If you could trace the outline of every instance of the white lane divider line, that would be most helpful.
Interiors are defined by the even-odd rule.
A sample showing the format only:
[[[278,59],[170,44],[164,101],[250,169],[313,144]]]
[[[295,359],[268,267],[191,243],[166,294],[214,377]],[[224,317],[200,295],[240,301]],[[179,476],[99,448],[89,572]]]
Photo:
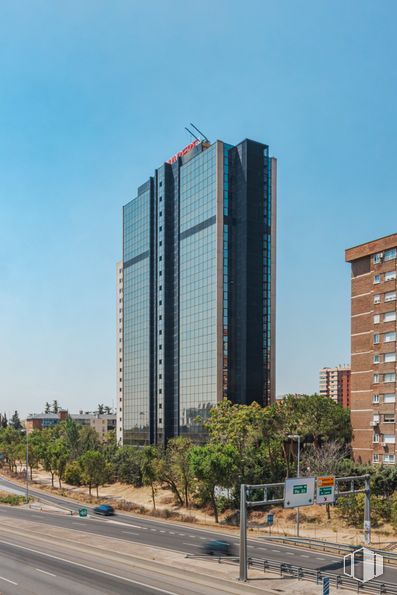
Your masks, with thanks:
[[[309,558],[311,556],[305,555],[303,555],[303,554],[299,557]]]
[[[16,586],[18,586],[18,583],[4,577],[0,576],[0,579],[12,584]]]
[[[136,585],[147,588],[153,591],[161,593],[165,595],[177,595],[177,593],[173,592],[145,583],[119,575],[97,568],[89,566],[85,564],[74,561],[58,556],[44,552],[25,546],[3,540],[0,540],[0,543],[23,550],[32,552],[48,558],[57,560],[81,568],[114,578]],[[3,577],[0,578],[15,585],[19,584]]]
[[[50,572],[37,568],[35,570],[44,574],[54,577],[56,577],[56,575]]]
[[[129,531],[122,531],[122,533],[130,535],[134,535],[138,536],[141,535],[137,532]]]
[[[187,546],[194,547],[199,547],[197,544],[187,543],[182,542],[184,543],[182,544]]]

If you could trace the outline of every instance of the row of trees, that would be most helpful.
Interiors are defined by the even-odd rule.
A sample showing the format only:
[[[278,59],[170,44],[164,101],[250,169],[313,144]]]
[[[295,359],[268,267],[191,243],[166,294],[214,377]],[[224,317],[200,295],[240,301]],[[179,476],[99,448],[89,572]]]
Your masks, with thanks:
[[[240,483],[270,483],[282,481],[285,477],[296,473],[297,444],[288,440],[288,435],[301,435],[301,473],[309,475],[332,473],[340,475],[362,474],[369,471],[351,462],[348,444],[351,438],[350,413],[326,397],[315,395],[301,398],[290,396],[264,409],[255,403],[249,406],[234,404],[225,400],[212,410],[206,426],[207,440],[205,444],[198,444],[185,437],[171,439],[165,449],[149,445],[143,447],[117,446],[114,434],[110,432],[101,444],[98,435],[93,428],[78,425],[70,418],[48,429],[32,432],[29,436],[29,472],[41,465],[50,475],[53,486],[56,477],[60,488],[64,482],[74,485],[88,485],[89,493],[105,483],[118,481],[138,487],[144,485],[150,486],[154,509],[158,489],[163,485],[171,489],[179,506],[211,505],[217,522],[221,506],[238,507]],[[23,468],[25,455],[26,441],[25,434],[13,427],[0,428],[0,451],[3,455],[3,461],[14,471]],[[395,477],[388,468],[373,473],[374,493],[383,499],[397,488],[397,471]],[[219,486],[229,497],[219,497]]]

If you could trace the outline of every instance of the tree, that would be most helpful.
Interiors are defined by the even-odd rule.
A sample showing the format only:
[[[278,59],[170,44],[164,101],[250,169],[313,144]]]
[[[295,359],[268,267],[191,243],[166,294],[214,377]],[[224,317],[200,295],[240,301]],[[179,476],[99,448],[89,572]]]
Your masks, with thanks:
[[[143,483],[141,465],[142,467],[142,449],[129,445],[123,445],[116,450],[112,459],[113,467],[116,480],[125,483],[132,485],[135,487],[141,487]]]
[[[57,414],[58,413],[60,408],[57,400],[53,400],[52,407],[52,409],[53,413]]]
[[[82,471],[80,463],[77,461],[71,461],[66,464],[63,480],[68,484],[76,486],[80,486],[82,482]]]
[[[89,487],[89,495],[91,498],[92,491],[92,487],[96,487],[97,497],[98,495],[98,487],[107,481],[110,471],[109,465],[106,461],[103,453],[93,450],[89,450],[82,454],[79,459],[82,471],[82,482]]]
[[[7,428],[8,426],[8,421],[6,413],[4,412],[5,413],[1,416],[1,420],[0,424],[2,428]]]
[[[348,455],[348,451],[345,445],[334,441],[330,441],[323,444],[320,450],[313,445],[308,445],[304,451],[302,457],[301,471],[302,475],[311,476],[332,475],[336,475],[340,467],[341,462],[346,459]],[[326,504],[327,517],[330,521],[331,517],[330,504]]]
[[[97,450],[100,444],[98,432],[91,426],[83,426],[79,429],[78,448],[79,453],[83,453],[90,450]]]
[[[51,406],[49,402],[46,402],[45,404],[44,413],[47,414],[51,412]]]
[[[189,458],[193,474],[197,480],[201,485],[202,489],[207,493],[212,504],[216,523],[219,523],[219,517],[215,491],[216,486],[226,487],[227,488],[232,486],[235,480],[238,469],[238,450],[233,446],[228,444],[220,445],[209,444],[204,446],[196,446],[191,449],[189,453]]]
[[[23,427],[19,417],[18,411],[16,409],[10,421],[10,423],[12,427],[16,430],[21,430]]]
[[[98,404],[97,408],[97,412],[100,416],[101,415],[104,413],[104,405],[102,404]]]
[[[156,446],[148,445],[143,447],[142,451],[141,466],[142,480],[144,485],[147,485],[151,487],[152,500],[153,504],[153,509],[156,510],[155,493],[156,484],[158,480],[158,452]]]
[[[112,408],[109,406],[105,406],[104,409],[104,413],[108,415],[110,415],[112,412]]]
[[[193,479],[192,470],[189,459],[189,453],[193,446],[193,442],[188,438],[181,436],[169,440],[166,451],[162,458],[162,463],[160,471],[160,478],[171,486],[178,500],[181,505],[189,506],[189,495]]]

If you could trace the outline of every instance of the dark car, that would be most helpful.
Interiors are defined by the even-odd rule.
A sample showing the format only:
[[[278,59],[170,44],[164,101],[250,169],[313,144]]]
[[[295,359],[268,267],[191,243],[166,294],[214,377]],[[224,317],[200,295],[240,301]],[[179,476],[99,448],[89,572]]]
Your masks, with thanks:
[[[103,504],[99,506],[94,508],[94,513],[106,516],[110,516],[115,514],[113,507],[109,505]]]
[[[203,553],[211,555],[228,556],[233,555],[233,548],[231,543],[227,541],[221,540],[212,540],[204,544],[203,549]]]

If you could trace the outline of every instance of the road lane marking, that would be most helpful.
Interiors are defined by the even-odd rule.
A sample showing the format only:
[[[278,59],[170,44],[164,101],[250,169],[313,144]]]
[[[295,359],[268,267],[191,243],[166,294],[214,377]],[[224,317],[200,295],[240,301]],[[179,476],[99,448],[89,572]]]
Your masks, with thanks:
[[[273,549],[270,551],[280,553],[280,550],[274,549]],[[261,548],[264,549],[266,548]]]
[[[308,558],[311,556],[301,554],[300,557]]]
[[[47,571],[37,568],[35,570],[42,573],[49,575],[53,577],[56,577],[56,575]]]
[[[122,533],[132,535],[136,535],[136,536],[140,534],[138,532],[126,531],[122,531]]]
[[[1,540],[0,543],[16,548],[32,552],[39,555],[56,560],[91,571],[125,581],[129,583],[133,584],[167,595],[178,595],[178,594],[152,585],[131,579],[93,567],[57,556],[17,544]],[[19,584],[0,576],[0,578],[15,585]]]
[[[196,548],[199,547],[197,544],[185,543],[183,542],[182,544],[187,546],[196,547]]]
[[[12,584],[16,586],[18,586],[18,583],[4,577],[0,576],[0,579]]]

